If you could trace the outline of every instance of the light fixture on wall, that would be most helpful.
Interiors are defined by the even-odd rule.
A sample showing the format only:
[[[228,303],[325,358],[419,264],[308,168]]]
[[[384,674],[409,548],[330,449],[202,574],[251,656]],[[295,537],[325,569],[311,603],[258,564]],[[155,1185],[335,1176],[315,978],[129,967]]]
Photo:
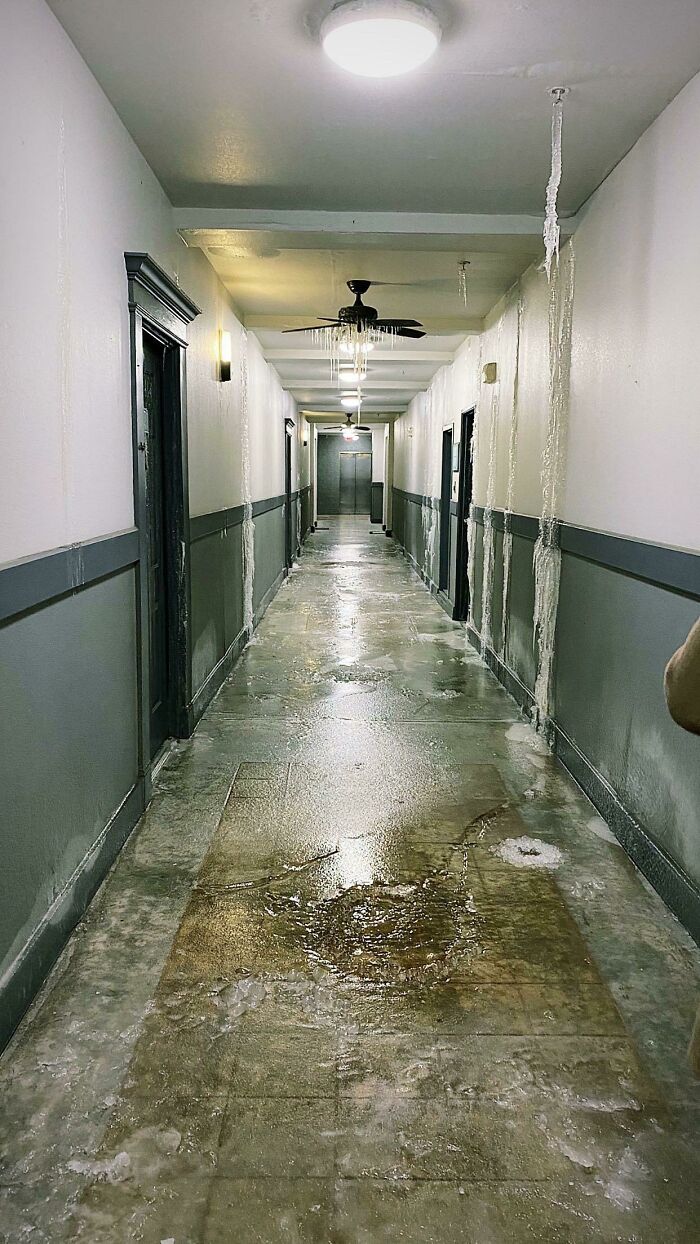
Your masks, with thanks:
[[[424,64],[435,51],[441,38],[441,28],[434,14],[418,0],[344,0],[334,6],[321,25],[321,42],[326,55],[342,68],[360,76],[372,78],[387,78],[401,75]]]
[[[219,334],[219,381],[226,382],[231,380],[232,344],[230,331],[221,330]]]

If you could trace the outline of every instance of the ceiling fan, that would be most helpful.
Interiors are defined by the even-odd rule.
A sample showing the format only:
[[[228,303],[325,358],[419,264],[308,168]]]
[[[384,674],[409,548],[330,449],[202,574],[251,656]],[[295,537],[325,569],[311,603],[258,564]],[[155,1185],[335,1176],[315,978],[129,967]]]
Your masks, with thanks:
[[[342,431],[344,436],[348,433],[352,434],[357,433],[369,433],[372,429],[368,426],[353,422],[352,414],[348,413],[345,424],[331,425],[325,428],[326,431]]]
[[[382,319],[378,317],[377,309],[363,304],[362,297],[374,282],[366,280],[349,280],[346,285],[355,296],[354,304],[340,308],[337,319],[330,319],[323,317],[316,317],[323,322],[318,325],[282,330],[287,333],[315,331],[326,326],[330,328],[355,328],[360,332],[384,333],[404,338],[419,339],[427,336],[419,321],[412,319]]]

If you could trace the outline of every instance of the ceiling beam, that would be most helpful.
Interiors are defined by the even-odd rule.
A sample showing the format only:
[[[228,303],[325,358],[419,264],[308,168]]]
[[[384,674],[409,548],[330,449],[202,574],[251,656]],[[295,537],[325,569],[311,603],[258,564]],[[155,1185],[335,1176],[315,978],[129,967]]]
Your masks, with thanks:
[[[428,350],[415,349],[411,350],[397,348],[384,350],[375,348],[372,352],[370,358],[371,365],[382,362],[421,364],[446,364],[454,361],[454,353],[450,351]],[[312,348],[304,349],[264,348],[265,359],[272,362],[294,361],[307,362],[328,360],[328,353],[324,350]]]
[[[477,214],[389,212],[344,212],[336,211],[182,207],[173,209],[174,226],[183,234],[215,230],[299,233],[365,234],[443,235],[462,239],[470,235],[541,237],[543,226],[542,214]],[[567,237],[576,227],[576,216],[560,220],[561,233]]]
[[[413,380],[405,378],[398,378],[394,380],[379,380],[367,381],[365,385],[361,386],[366,397],[373,392],[385,391],[414,392],[425,390],[431,384],[431,379],[421,380]],[[319,380],[312,379],[288,383],[289,391],[296,392],[324,391],[329,393],[336,392],[336,387],[333,381],[324,378]],[[337,385],[338,394],[343,390],[354,391],[358,385]]]

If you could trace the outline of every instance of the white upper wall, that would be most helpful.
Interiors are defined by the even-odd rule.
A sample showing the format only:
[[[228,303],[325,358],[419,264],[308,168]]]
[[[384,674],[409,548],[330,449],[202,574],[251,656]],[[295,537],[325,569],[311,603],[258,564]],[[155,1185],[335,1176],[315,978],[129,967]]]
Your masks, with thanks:
[[[440,369],[426,392],[418,395],[410,404],[406,413],[394,423],[394,485],[404,491],[423,495],[440,496],[442,432],[445,427],[453,425],[455,440],[459,439],[462,412],[474,406],[477,400],[480,346],[479,337],[469,337],[458,352],[454,362]]]
[[[567,469],[561,492],[560,516],[569,523],[662,544],[700,550],[700,404],[699,400],[700,280],[700,164],[692,158],[700,128],[700,75],[690,83],[655,122],[591,200],[574,238],[575,282]],[[417,397],[396,425],[396,485],[406,491],[439,495],[440,430],[476,398],[480,365],[493,360],[498,363],[499,385],[480,387],[473,500],[481,506],[488,502],[490,414],[495,397],[498,412],[493,502],[499,508],[507,504],[509,443],[516,344],[518,288],[492,311],[481,338],[481,359],[473,348],[436,376],[427,394]],[[532,268],[521,278],[522,310],[513,510],[535,516],[541,512],[541,473],[548,413],[548,288],[545,274]]]
[[[694,78],[653,124],[593,198],[575,235],[576,281],[569,464],[564,510],[568,522],[671,545],[700,550],[700,162],[697,157],[700,128],[700,75]]]
[[[228,327],[235,339],[242,333],[226,294],[201,252],[188,252],[173,230],[170,206],[158,182],[68,37],[42,0],[3,0],[3,70],[0,80],[0,164],[4,173],[0,204],[0,235],[3,239],[3,313],[0,330],[3,382],[0,388],[0,563],[124,529],[133,524],[129,339],[124,251],[146,251],[171,274],[204,310],[189,328],[188,407],[192,513],[202,513],[241,502],[239,409],[236,382],[220,385],[215,376],[218,327]],[[283,393],[275,372],[262,360],[257,341],[250,339],[251,480],[253,500],[283,492],[283,414],[295,414],[293,400]]]

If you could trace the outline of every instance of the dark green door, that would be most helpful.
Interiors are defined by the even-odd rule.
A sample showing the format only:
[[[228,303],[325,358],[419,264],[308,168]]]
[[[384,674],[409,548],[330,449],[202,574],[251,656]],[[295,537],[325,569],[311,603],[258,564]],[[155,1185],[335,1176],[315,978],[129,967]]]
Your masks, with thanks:
[[[168,616],[166,538],[167,529],[165,455],[163,403],[164,350],[144,336],[143,371],[144,405],[146,410],[147,434],[147,496],[148,518],[150,638],[150,733],[151,757],[155,756],[170,733],[170,688],[168,646]]]

